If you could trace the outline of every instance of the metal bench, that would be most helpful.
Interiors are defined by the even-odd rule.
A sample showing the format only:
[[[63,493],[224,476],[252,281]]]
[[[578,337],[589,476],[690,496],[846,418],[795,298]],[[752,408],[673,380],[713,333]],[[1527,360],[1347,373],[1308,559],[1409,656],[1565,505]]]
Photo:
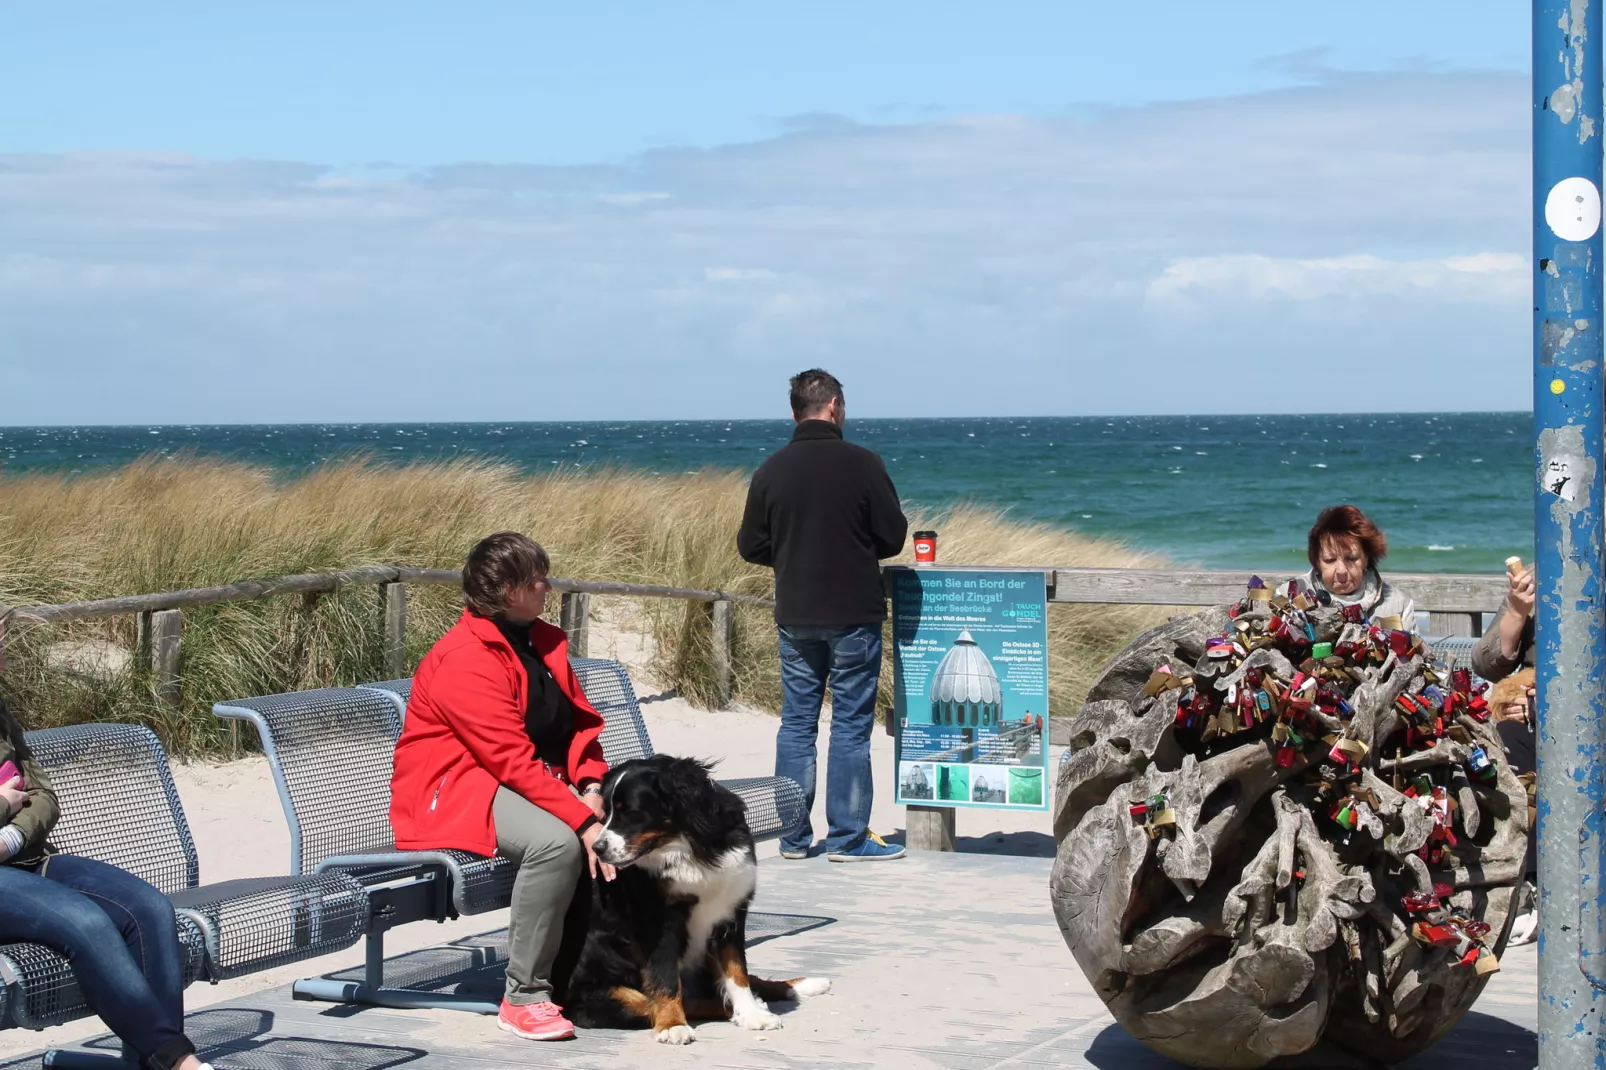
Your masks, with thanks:
[[[605,727],[601,742],[610,766],[632,759],[651,757],[654,752],[629,675],[620,663],[608,659],[574,658],[570,662],[590,703],[604,716]],[[803,799],[800,786],[785,777],[769,777],[722,779],[720,783],[737,794],[746,805],[749,828],[755,840],[764,841],[781,835],[802,817]],[[411,679],[398,679],[359,686],[388,698],[402,717],[411,691]]]
[[[163,748],[150,730],[133,725],[92,724],[28,733],[27,742],[50,776],[63,811],[50,840],[63,853],[93,858],[133,872],[168,895],[176,909],[186,985],[200,978],[216,981],[338,950],[355,944],[367,915],[367,892],[360,882],[339,874],[307,878],[258,878],[201,886],[196,851]],[[0,981],[5,985],[0,1025],[39,1029],[91,1013],[66,959],[39,944],[0,945]],[[52,1050],[44,1065],[66,1067],[123,1065],[118,1056]]]
[[[411,680],[395,680],[353,688],[329,688],[220,702],[212,707],[216,717],[251,722],[261,737],[291,832],[292,872],[347,873],[365,882],[371,895],[363,982],[308,978],[293,984],[295,998],[398,1008],[447,1008],[494,1015],[500,1003],[472,994],[429,992],[383,986],[384,934],[391,928],[416,921],[443,920],[508,907],[516,867],[506,860],[456,850],[398,851],[389,824],[390,781],[394,752],[411,690]],[[601,743],[610,765],[654,753],[628,676],[618,662],[575,658],[572,663],[588,698],[606,720]],[[723,781],[744,800],[755,838],[776,837],[802,816],[802,789],[786,778],[766,777]]]
[[[1472,669],[1471,658],[1472,652],[1479,640],[1469,636],[1434,637],[1424,636],[1423,640],[1431,649],[1435,657],[1442,661],[1452,669]]]

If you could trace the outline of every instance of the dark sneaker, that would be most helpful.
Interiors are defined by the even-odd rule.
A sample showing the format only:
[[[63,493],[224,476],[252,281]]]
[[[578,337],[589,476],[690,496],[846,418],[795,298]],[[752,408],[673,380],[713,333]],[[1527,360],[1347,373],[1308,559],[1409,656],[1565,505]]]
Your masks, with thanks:
[[[872,832],[867,832],[865,839],[855,847],[841,851],[829,852],[826,857],[830,862],[854,862],[888,860],[902,858],[905,854],[905,847],[886,843],[880,836]]]
[[[784,859],[794,860],[805,859],[808,857],[809,851],[807,847],[801,848],[791,848],[783,846],[779,851],[780,857]]]

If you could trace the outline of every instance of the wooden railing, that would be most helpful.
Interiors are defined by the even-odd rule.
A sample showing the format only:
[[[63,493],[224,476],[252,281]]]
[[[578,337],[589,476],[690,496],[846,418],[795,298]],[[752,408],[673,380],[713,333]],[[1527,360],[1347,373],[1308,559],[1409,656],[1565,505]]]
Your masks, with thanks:
[[[371,583],[377,587],[376,634],[381,663],[390,676],[406,673],[405,644],[408,584],[461,585],[460,570],[367,566],[339,572],[286,576],[177,591],[62,604],[15,607],[11,611],[17,620],[43,622],[137,616],[136,663],[151,670],[158,695],[177,707],[181,683],[183,608],[227,602],[299,594],[311,600],[342,586]],[[1124,604],[1189,607],[1230,603],[1242,597],[1249,571],[1043,567],[1051,603]],[[681,599],[709,605],[716,700],[726,706],[731,699],[735,604],[773,606],[771,599],[716,590],[552,578],[551,587],[561,594],[560,622],[577,657],[587,654],[591,595]],[[1432,615],[1419,624],[1419,631],[1438,636],[1480,634],[1482,613],[1498,609],[1507,589],[1504,575],[1460,574],[1390,574],[1386,579],[1414,599],[1419,610]],[[1289,577],[1286,570],[1271,569],[1258,572],[1269,584]]]
[[[299,594],[311,600],[345,585],[374,584],[378,592],[376,636],[384,672],[398,677],[406,672],[407,584],[462,585],[461,570],[366,566],[338,572],[294,575],[176,591],[61,604],[14,607],[0,606],[0,615],[10,611],[15,621],[51,622],[137,616],[135,663],[150,670],[157,694],[176,709],[180,698],[184,608],[235,601]],[[589,638],[590,597],[596,595],[666,598],[706,603],[709,607],[716,698],[723,707],[731,698],[734,604],[773,606],[771,599],[714,590],[603,581],[585,581],[551,577],[551,588],[561,594],[560,624],[568,634],[571,653],[586,657]]]
[[[1284,569],[1246,570],[1192,570],[1093,568],[1045,568],[1051,601],[1069,603],[1132,604],[1188,607],[1226,604],[1242,598],[1249,575],[1258,574],[1269,584],[1290,579],[1296,572]],[[1418,612],[1431,614],[1430,619],[1418,622],[1420,632],[1438,636],[1481,634],[1482,613],[1497,611],[1506,595],[1507,580],[1504,574],[1446,574],[1388,573],[1384,579],[1414,600]]]

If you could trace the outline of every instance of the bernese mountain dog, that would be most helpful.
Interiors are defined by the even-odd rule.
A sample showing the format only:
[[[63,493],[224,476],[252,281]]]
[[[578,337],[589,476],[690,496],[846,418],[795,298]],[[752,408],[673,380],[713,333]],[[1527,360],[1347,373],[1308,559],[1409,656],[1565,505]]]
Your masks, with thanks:
[[[709,765],[694,759],[659,756],[619,764],[603,780],[604,827],[594,846],[598,859],[617,867],[617,878],[610,882],[584,875],[565,924],[564,948],[554,971],[555,997],[570,1019],[582,1027],[651,1028],[659,1042],[682,1045],[696,1040],[691,1020],[730,1020],[746,1030],[780,1029],[781,1019],[766,1007],[767,1001],[802,1000],[828,992],[831,983],[822,977],[772,981],[748,975],[744,924],[756,888],[757,860],[742,801],[711,778]]]

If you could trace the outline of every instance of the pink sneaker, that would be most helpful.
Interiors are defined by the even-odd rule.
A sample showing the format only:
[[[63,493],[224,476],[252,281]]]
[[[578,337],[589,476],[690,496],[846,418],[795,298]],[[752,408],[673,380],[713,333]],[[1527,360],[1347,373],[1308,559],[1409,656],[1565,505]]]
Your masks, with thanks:
[[[498,1028],[529,1040],[552,1041],[572,1038],[575,1034],[574,1026],[564,1016],[560,1008],[553,1002],[545,1001],[524,1005],[514,1005],[503,1000],[498,1017]]]

